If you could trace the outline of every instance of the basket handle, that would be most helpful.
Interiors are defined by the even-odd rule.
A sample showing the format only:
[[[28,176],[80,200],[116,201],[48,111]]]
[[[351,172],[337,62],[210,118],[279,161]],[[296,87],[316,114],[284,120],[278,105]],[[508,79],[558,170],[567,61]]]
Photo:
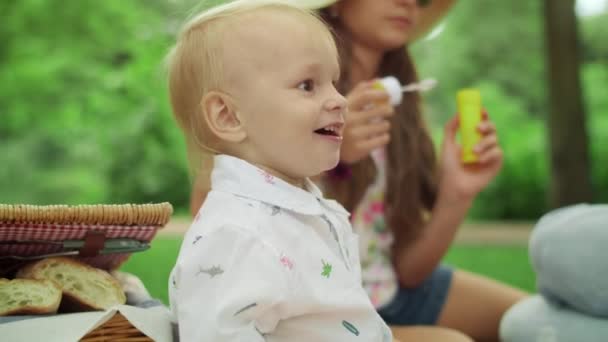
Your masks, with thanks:
[[[79,256],[86,257],[90,257],[97,256],[102,249],[104,248],[106,239],[105,232],[92,230],[87,232],[84,238],[84,244],[79,251]]]

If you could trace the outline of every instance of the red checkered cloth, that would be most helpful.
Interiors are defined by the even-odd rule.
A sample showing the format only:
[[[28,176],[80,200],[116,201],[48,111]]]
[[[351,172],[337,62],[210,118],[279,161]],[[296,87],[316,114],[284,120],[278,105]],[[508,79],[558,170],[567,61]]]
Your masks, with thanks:
[[[7,241],[39,240],[61,242],[65,240],[82,240],[89,231],[105,232],[105,239],[120,238],[130,238],[149,243],[154,237],[160,226],[132,226],[108,225],[62,224],[29,223],[13,222],[0,222],[0,242]],[[54,253],[62,251],[62,244],[0,244],[0,256],[19,256],[26,257]],[[116,269],[129,258],[130,253],[111,254],[99,255],[92,257],[76,257],[93,266],[108,270]],[[0,276],[10,273],[26,262],[12,259],[2,259],[0,263]]]

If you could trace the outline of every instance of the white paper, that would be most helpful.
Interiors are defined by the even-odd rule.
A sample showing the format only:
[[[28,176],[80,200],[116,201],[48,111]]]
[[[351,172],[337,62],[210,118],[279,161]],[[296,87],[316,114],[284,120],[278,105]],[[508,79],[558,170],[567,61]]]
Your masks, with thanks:
[[[148,308],[141,308],[124,305],[120,305],[106,311],[89,312],[66,314],[29,319],[8,323],[0,324],[0,340],[10,342],[27,342],[32,341],[61,342],[78,341],[88,333],[112,318],[118,310],[136,328],[155,341],[162,342],[172,342],[172,330],[168,310],[163,306]]]

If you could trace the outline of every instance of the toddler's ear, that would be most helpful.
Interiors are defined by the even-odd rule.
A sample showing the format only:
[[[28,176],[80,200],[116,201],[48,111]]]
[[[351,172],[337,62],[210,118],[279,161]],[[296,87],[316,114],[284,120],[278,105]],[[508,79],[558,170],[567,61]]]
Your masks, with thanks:
[[[203,115],[208,128],[215,136],[224,141],[235,143],[240,143],[245,139],[247,135],[243,125],[237,114],[234,106],[228,95],[215,91],[211,91],[204,96],[201,102],[202,110]]]

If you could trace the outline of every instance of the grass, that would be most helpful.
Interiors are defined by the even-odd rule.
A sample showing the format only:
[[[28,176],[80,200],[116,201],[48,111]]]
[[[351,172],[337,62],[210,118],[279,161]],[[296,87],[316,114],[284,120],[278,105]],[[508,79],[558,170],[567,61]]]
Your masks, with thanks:
[[[521,246],[472,246],[456,245],[449,250],[444,261],[447,264],[466,270],[485,275],[531,292],[534,292],[535,282],[534,273],[528,261],[527,247]],[[137,275],[147,287],[153,297],[159,299],[168,304],[167,288],[169,274],[177,257],[182,237],[173,237],[161,236],[153,239],[152,248],[143,253],[133,254],[129,260],[123,265],[122,270]]]
[[[137,275],[142,281],[152,296],[168,304],[168,293],[167,293],[169,274],[177,258],[182,239],[181,237],[172,237],[158,236],[152,242],[150,249],[142,253],[135,253],[129,259],[121,268],[121,270]]]

